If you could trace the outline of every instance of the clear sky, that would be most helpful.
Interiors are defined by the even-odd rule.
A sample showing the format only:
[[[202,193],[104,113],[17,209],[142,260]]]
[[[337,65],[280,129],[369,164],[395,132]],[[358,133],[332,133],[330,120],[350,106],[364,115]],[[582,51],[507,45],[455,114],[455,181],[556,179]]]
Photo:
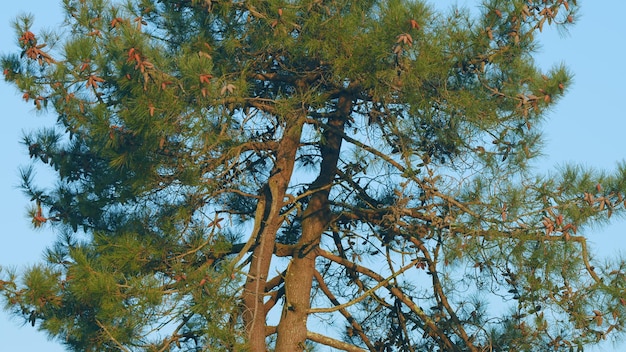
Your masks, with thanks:
[[[545,156],[538,165],[539,170],[552,170],[557,165],[572,162],[607,170],[614,168],[616,161],[626,159],[626,114],[624,108],[626,101],[626,29],[624,22],[626,0],[584,1],[580,0],[582,11],[576,27],[564,36],[550,30],[542,37],[543,47],[538,56],[538,64],[546,69],[563,61],[575,75],[574,84],[552,112],[548,115],[545,123],[546,135]],[[23,132],[50,122],[55,118],[36,115],[32,104],[26,104],[14,88],[2,82],[0,86],[0,96],[2,123],[0,130],[0,152],[2,169],[0,173],[0,222],[5,224],[0,234],[0,266],[21,267],[41,261],[43,249],[56,237],[49,229],[34,231],[26,214],[28,200],[16,187],[19,183],[18,167],[28,163],[27,151],[19,142]],[[0,52],[5,53],[17,50],[11,22],[18,14],[26,12],[35,14],[35,29],[55,27],[61,20],[61,0],[4,0],[0,16]],[[0,334],[2,349],[8,351],[38,351],[59,352],[64,350],[59,343],[47,340],[46,335],[0,310]],[[617,219],[610,226],[587,229],[587,234],[599,258],[615,256],[620,253],[626,255],[626,221]],[[602,346],[603,351],[626,351],[626,340],[622,344]],[[478,0],[459,0],[459,3],[473,6]],[[449,3],[452,1],[430,0],[431,3]]]

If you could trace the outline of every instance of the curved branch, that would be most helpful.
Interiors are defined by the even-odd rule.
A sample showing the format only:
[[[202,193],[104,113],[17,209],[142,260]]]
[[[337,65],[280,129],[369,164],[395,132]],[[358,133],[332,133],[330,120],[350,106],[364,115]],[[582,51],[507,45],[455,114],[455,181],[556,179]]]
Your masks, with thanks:
[[[341,308],[339,311],[346,319],[350,324],[356,333],[366,345],[370,351],[375,352],[375,348],[363,331],[361,326],[352,316],[345,308]],[[318,283],[321,290],[327,297],[336,307],[341,305],[334,295],[330,290],[326,284],[321,274],[316,270],[314,273],[315,278]]]
[[[583,236],[574,236],[569,238],[577,242],[581,245],[582,257],[585,266],[590,276],[594,279],[596,283],[603,285],[604,283],[600,277],[596,273],[592,265],[590,264],[589,255],[586,243],[586,238]]]
[[[364,352],[365,350],[351,344],[337,340],[321,334],[309,331],[308,330],[306,335],[307,339],[315,342],[341,350],[349,352]]]
[[[398,299],[422,320],[427,328],[426,332],[433,337],[439,338],[444,345],[447,351],[458,351],[459,349],[450,339],[442,329],[424,312],[422,308],[417,305],[398,288],[387,284],[386,287],[392,295]],[[367,268],[330,253],[319,248],[317,248],[317,255],[323,257],[336,263],[366,275],[375,280],[380,282],[386,280],[381,275]]]
[[[379,283],[366,291],[360,296],[348,302],[341,304],[328,308],[315,308],[309,309],[309,313],[325,313],[334,312],[339,310],[344,309],[361,301],[368,297],[377,290],[383,287],[388,285],[390,281],[396,277],[417,264],[422,259],[415,259],[405,266],[401,268],[390,276],[385,278],[377,274],[378,278],[372,277],[377,281],[379,281]]]
[[[461,337],[468,347],[470,351],[477,351],[473,345],[471,340],[455,312],[452,308],[449,302],[441,284],[436,267],[436,262],[431,257],[428,250],[422,241],[412,236],[409,240],[423,253],[425,259],[428,264],[428,269],[431,275],[433,284],[433,290],[435,291],[435,295],[438,296],[441,303],[448,313],[455,324],[457,328],[456,327],[457,334]]]

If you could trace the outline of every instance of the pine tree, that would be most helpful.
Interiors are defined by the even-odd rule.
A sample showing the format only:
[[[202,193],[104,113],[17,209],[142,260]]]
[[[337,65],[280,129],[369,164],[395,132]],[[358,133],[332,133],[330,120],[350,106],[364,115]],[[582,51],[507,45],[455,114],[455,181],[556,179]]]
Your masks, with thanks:
[[[459,9],[440,13],[422,1],[388,0],[221,1],[201,0],[63,0],[66,20],[60,36],[31,33],[31,17],[16,23],[20,52],[2,57],[4,77],[23,93],[23,99],[58,116],[56,126],[32,132],[23,139],[34,165],[50,166],[59,179],[54,187],[40,187],[30,168],[23,171],[22,187],[32,200],[32,225],[56,231],[59,239],[46,253],[45,261],[20,273],[5,270],[0,287],[9,309],[76,351],[300,351],[322,346],[349,351],[532,351],[581,349],[623,329],[626,303],[625,263],[596,263],[587,247],[585,229],[623,211],[626,204],[626,165],[606,174],[571,165],[551,175],[539,175],[529,167],[541,150],[541,121],[569,84],[572,75],[562,65],[545,72],[533,63],[536,38],[546,26],[569,27],[578,8],[575,1],[490,0],[475,13]]]

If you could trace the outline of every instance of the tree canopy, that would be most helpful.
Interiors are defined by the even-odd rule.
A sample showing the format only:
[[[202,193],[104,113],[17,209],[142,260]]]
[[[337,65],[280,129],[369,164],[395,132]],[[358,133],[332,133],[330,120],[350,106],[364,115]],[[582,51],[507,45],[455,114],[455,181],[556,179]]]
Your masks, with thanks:
[[[32,225],[57,232],[58,238],[39,264],[19,272],[3,269],[0,285],[7,308],[75,351],[304,351],[324,346],[347,351],[514,351],[578,350],[621,332],[626,312],[626,265],[622,259],[600,264],[589,251],[584,231],[626,208],[626,164],[604,174],[574,164],[544,176],[531,167],[541,151],[542,119],[563,94],[572,78],[563,65],[545,71],[533,62],[538,38],[547,26],[572,26],[578,7],[575,0],[488,0],[475,10],[453,8],[443,13],[422,0],[126,0],[64,0],[65,22],[60,33],[33,33],[29,16],[15,22],[20,51],[2,57],[3,74],[36,108],[54,113],[58,123],[23,136],[34,166],[51,168],[57,177],[55,185],[42,187],[29,167],[22,171],[22,188],[32,201]]]

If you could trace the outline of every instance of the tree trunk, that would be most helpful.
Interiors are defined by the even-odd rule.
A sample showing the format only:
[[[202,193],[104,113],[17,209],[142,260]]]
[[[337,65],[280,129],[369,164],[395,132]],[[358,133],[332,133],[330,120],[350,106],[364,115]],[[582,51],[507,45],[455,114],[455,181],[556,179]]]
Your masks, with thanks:
[[[257,214],[263,214],[255,219],[255,230],[252,234],[256,239],[246,283],[242,294],[243,306],[243,318],[248,338],[249,347],[251,352],[266,352],[265,332],[267,312],[264,307],[265,288],[269,269],[273,255],[276,235],[282,224],[283,218],[280,213],[283,206],[286,191],[291,178],[302,131],[303,119],[293,118],[293,122],[287,124],[285,134],[279,145],[276,155],[276,162],[266,185],[260,192],[260,198],[257,204]]]
[[[336,112],[328,121],[329,127],[325,129],[323,137],[325,142],[321,147],[321,160],[320,172],[317,178],[311,185],[311,190],[317,190],[312,196],[306,209],[303,214],[302,225],[302,236],[295,248],[291,261],[285,276],[285,302],[280,323],[277,328],[276,352],[292,352],[304,350],[307,333],[307,319],[309,314],[312,283],[315,271],[316,249],[319,244],[323,233],[327,228],[330,217],[328,197],[331,185],[335,176],[342,142],[343,138],[337,132],[343,131],[346,119],[350,114],[353,102],[349,96],[340,96]]]

